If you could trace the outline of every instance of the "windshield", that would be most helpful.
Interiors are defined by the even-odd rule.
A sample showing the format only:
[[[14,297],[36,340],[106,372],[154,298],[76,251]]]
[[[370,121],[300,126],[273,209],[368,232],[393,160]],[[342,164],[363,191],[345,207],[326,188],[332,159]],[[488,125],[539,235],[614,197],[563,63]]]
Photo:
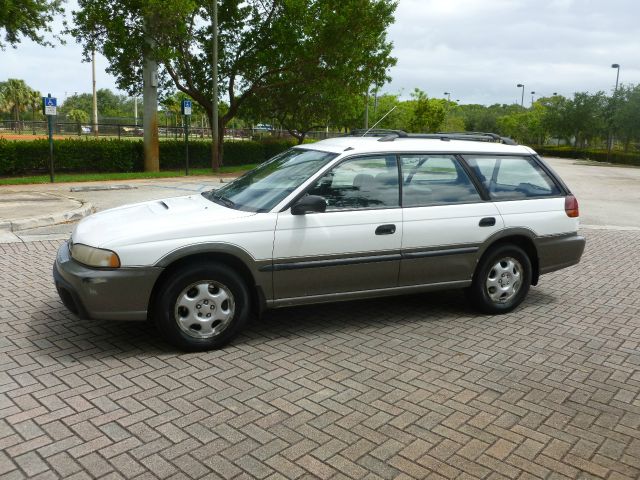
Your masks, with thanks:
[[[202,195],[209,200],[237,210],[260,212],[269,211],[321,168],[337,156],[337,154],[303,149],[290,149],[264,163],[232,182],[218,189],[205,192]]]

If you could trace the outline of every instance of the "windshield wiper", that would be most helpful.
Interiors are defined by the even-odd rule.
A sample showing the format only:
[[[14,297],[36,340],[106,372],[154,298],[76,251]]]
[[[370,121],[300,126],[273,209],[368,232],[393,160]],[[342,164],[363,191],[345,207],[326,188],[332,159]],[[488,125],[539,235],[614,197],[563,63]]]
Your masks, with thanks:
[[[229,208],[235,208],[236,204],[231,200],[224,196],[219,194],[214,194],[212,197],[214,201],[216,201],[221,204]]]
[[[220,204],[229,208],[236,208],[236,203],[219,193],[216,193],[214,189],[213,191],[205,192],[202,194],[212,202]]]

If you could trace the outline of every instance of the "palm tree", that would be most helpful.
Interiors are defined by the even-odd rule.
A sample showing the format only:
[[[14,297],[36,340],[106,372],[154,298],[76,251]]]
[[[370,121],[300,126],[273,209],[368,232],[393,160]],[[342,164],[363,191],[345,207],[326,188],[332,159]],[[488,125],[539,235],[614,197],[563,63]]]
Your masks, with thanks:
[[[30,103],[30,92],[32,91],[23,80],[9,78],[4,84],[2,94],[4,98],[5,107],[13,113],[16,127],[20,128],[20,112],[26,110]]]
[[[32,112],[32,130],[34,135],[36,134],[35,117],[35,113],[37,109],[38,109],[42,102],[41,94],[39,91],[33,90],[29,88],[29,95],[28,104],[30,108],[31,106]]]

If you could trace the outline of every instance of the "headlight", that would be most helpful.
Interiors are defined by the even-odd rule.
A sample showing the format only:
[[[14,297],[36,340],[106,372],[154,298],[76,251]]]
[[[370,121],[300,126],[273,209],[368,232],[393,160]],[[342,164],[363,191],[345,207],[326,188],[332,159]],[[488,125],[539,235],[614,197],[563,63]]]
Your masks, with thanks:
[[[103,267],[116,268],[120,267],[120,261],[118,256],[116,253],[109,250],[96,248],[81,244],[77,244],[69,243],[69,246],[72,258],[79,262],[92,267]]]

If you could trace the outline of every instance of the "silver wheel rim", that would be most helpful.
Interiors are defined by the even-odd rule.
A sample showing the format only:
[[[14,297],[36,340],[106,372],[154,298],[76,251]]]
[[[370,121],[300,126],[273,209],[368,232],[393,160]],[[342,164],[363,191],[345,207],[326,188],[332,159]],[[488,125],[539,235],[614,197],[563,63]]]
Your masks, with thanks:
[[[523,271],[523,267],[519,261],[511,257],[506,257],[501,259],[494,265],[490,269],[485,283],[486,291],[489,297],[494,303],[501,304],[507,303],[516,296],[522,285]]]
[[[204,280],[192,284],[185,288],[177,297],[174,310],[174,317],[177,324],[182,331],[191,337],[203,339],[217,336],[225,330],[231,322],[234,316],[235,308],[234,298],[231,292],[224,284],[211,280]]]

